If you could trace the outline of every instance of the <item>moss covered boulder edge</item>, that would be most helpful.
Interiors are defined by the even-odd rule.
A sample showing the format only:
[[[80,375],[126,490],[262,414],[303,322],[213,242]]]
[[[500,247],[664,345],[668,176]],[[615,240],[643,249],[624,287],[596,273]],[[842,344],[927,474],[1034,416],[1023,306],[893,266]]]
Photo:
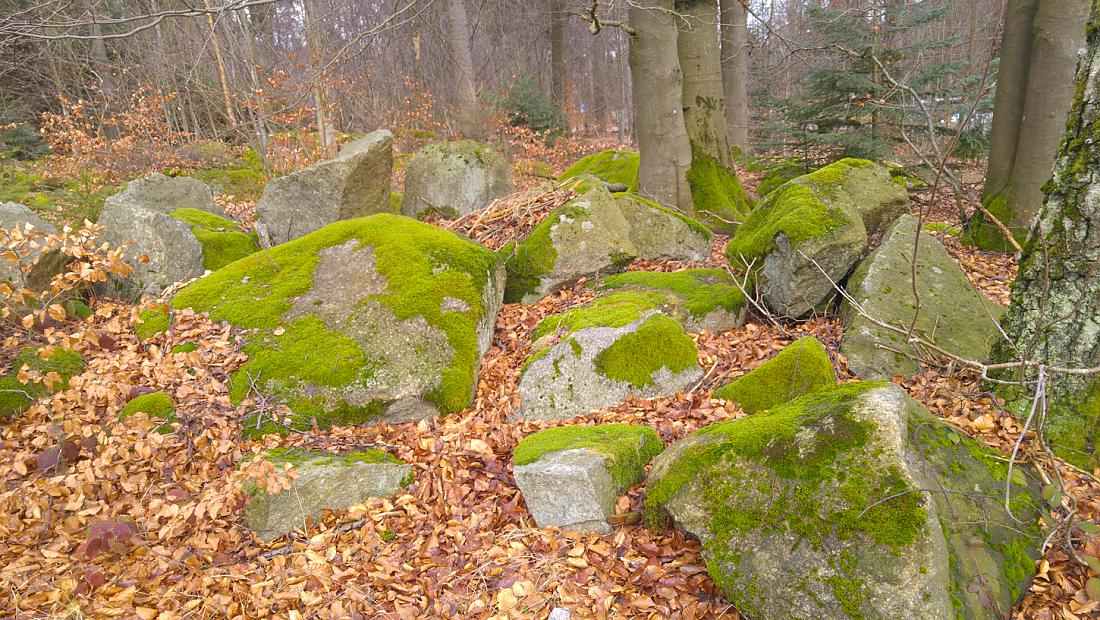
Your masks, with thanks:
[[[430,143],[419,150],[408,160],[401,209],[403,214],[413,217],[436,211],[451,219],[488,206],[495,200],[513,192],[513,183],[509,164],[495,147],[472,140]]]
[[[630,151],[608,150],[583,157],[568,168],[557,178],[562,181],[571,179],[585,175],[590,175],[614,187],[619,191],[625,191],[637,193],[639,188],[639,169],[640,161],[638,153]]]
[[[907,210],[908,199],[905,189],[893,181],[888,170],[867,160],[845,159],[787,182],[765,196],[737,230],[725,251],[732,265],[752,264],[758,271],[758,289],[765,303],[776,313],[793,318],[802,317],[826,304],[835,294],[834,285],[845,277],[874,238]]]
[[[736,402],[747,414],[763,411],[807,394],[815,390],[836,385],[837,378],[830,356],[822,344],[815,337],[803,337],[786,347],[773,357],[746,374],[715,390],[714,397]]]
[[[291,419],[246,420],[247,435],[308,429],[314,421],[323,426],[362,423],[377,419],[399,421],[458,411],[471,403],[482,354],[488,349],[503,290],[503,268],[496,254],[456,234],[402,216],[383,214],[337,222],[299,239],[244,258],[186,287],[171,301],[176,308],[190,307],[251,332],[243,350],[251,359],[231,377],[230,396],[238,403],[255,390],[291,408]]]
[[[917,219],[906,213],[885,234],[881,245],[862,261],[849,280],[847,288],[849,294],[871,317],[907,331],[916,315],[916,333],[948,352],[965,358],[983,361],[988,358],[992,347],[1002,337],[996,323],[1005,310],[974,289],[965,273],[937,239],[922,231],[917,255],[916,286],[921,307],[918,314],[912,279],[912,252],[918,229]],[[896,375],[912,376],[920,371],[918,352],[903,334],[878,326],[860,314],[846,300],[841,310],[846,324],[840,348],[851,370],[861,378],[887,378]]]
[[[727,270],[714,268],[700,268],[668,272],[631,271],[602,278],[593,285],[603,297],[595,305],[606,305],[620,299],[633,300],[636,308],[659,310],[680,322],[688,332],[710,331],[715,332],[741,326],[744,322],[747,306],[745,291],[751,291],[751,282],[746,282],[742,289]],[[560,320],[544,319],[535,332],[540,336],[571,322],[567,317],[563,322],[562,317],[589,314],[587,306],[556,315]]]
[[[821,390],[761,414],[709,426],[673,445],[655,460],[646,488],[646,521],[654,527],[667,522],[701,540],[708,571],[726,598],[739,610],[759,619],[874,618],[1001,618],[1028,587],[1038,555],[1039,486],[1022,471],[1012,477],[1012,517],[1003,508],[1007,467],[1002,456],[932,416],[897,385],[868,381]]]

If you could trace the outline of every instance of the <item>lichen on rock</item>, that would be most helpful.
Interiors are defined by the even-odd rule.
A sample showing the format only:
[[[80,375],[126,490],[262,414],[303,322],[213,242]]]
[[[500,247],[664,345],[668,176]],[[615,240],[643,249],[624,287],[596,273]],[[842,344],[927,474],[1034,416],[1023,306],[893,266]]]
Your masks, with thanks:
[[[434,212],[452,218],[489,206],[492,201],[512,193],[513,185],[510,166],[498,150],[490,145],[471,140],[459,140],[446,142],[433,142],[424,146],[409,159],[406,169],[404,191],[400,204],[402,213],[411,217],[417,217]]]
[[[828,353],[822,344],[815,337],[809,336],[797,340],[786,347],[773,357],[744,375],[714,391],[714,397],[735,402],[747,413],[756,413],[790,401],[819,389],[836,385],[837,377]]]
[[[666,260],[701,261],[709,257],[711,232],[699,222],[663,206],[630,193],[619,193],[614,195],[616,203],[630,227],[630,236],[636,249],[638,258],[649,260]]]

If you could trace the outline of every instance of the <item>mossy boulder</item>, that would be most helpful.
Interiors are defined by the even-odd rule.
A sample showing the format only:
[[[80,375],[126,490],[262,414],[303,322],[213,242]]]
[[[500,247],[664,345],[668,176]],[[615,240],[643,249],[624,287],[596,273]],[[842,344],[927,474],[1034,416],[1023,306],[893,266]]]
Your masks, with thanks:
[[[907,214],[897,220],[884,237],[881,245],[862,261],[848,281],[848,294],[872,317],[907,331],[916,315],[915,333],[951,353],[968,359],[987,360],[992,346],[1002,337],[996,323],[1006,310],[973,288],[963,270],[934,236],[921,231],[917,257],[916,286],[921,308],[917,313],[912,276],[912,254],[918,228],[917,219]],[[920,371],[918,348],[908,342],[905,335],[876,325],[859,314],[846,300],[841,310],[846,324],[840,348],[853,372],[863,378],[884,378],[896,375],[912,376]]]
[[[498,252],[507,260],[508,277],[505,301],[531,303],[582,277],[620,270],[635,258],[638,252],[631,235],[631,226],[603,183],[590,183],[581,195],[553,211],[519,244],[509,243]]]
[[[525,437],[516,447],[513,458],[515,480],[523,495],[528,508],[539,527],[553,526],[576,531],[611,532],[611,527],[606,520],[614,514],[616,499],[644,478],[645,466],[665,447],[656,432],[649,427],[621,424],[594,426],[575,425],[548,429]]]
[[[510,166],[497,149],[489,145],[471,140],[460,140],[445,142],[435,142],[424,146],[410,159],[407,166],[401,212],[414,218],[426,213],[437,212],[452,218],[487,207],[494,200],[508,195],[514,190]]]
[[[208,311],[211,317],[253,332],[243,350],[251,359],[231,377],[230,396],[238,403],[254,389],[293,410],[290,420],[252,420],[245,423],[247,435],[308,429],[314,421],[323,426],[363,423],[378,419],[395,422],[462,410],[471,403],[481,357],[489,346],[503,290],[503,267],[494,253],[456,234],[400,215],[382,214],[337,222],[297,240],[245,257],[184,288],[172,301],[174,307]]]
[[[1011,479],[1011,517],[1003,507],[1008,468],[1004,457],[929,414],[900,387],[882,382],[864,382],[820,390],[757,415],[708,426],[672,446],[656,459],[646,486],[646,522],[654,527],[667,522],[701,540],[705,562],[720,591],[737,609],[758,619],[875,618],[1003,618],[1029,585],[1038,551],[1039,486],[1018,467]]]
[[[798,159],[785,159],[769,167],[757,185],[756,192],[759,197],[764,197],[788,181],[811,172],[811,168]]]
[[[638,153],[629,151],[608,150],[585,156],[566,169],[558,178],[562,181],[579,177],[583,175],[590,175],[608,184],[624,187],[624,191],[637,193],[639,189],[639,169],[640,161]]]
[[[687,331],[694,332],[708,331],[717,332],[741,326],[744,322],[747,306],[745,291],[751,292],[751,282],[745,282],[743,291],[728,270],[713,268],[699,268],[668,272],[631,271],[605,277],[593,284],[604,296],[619,291],[627,291],[645,293],[640,298],[649,308],[657,309],[681,322]],[[543,325],[552,325],[544,320]]]
[[[48,290],[51,279],[56,275],[63,272],[71,259],[57,250],[50,250],[44,254],[38,251],[46,245],[42,235],[53,235],[58,232],[55,226],[43,220],[28,207],[19,203],[8,202],[0,204],[0,228],[10,231],[18,228],[18,232],[6,233],[9,239],[14,235],[30,237],[24,246],[27,250],[26,255],[14,259],[0,258],[0,280],[11,284],[13,289],[28,289],[36,293]]]
[[[625,193],[616,195],[615,201],[630,227],[630,237],[636,249],[638,258],[653,260],[666,259],[688,261],[703,261],[709,256],[711,235],[709,230],[698,222],[679,213],[633,194]]]
[[[802,317],[827,304],[835,295],[834,283],[839,283],[854,266],[873,238],[907,210],[907,194],[904,188],[893,182],[887,169],[867,160],[845,159],[790,181],[765,196],[738,229],[726,248],[727,257],[733,265],[752,264],[758,271],[758,289],[765,303],[776,313],[794,318]]]
[[[215,214],[192,208],[176,209],[171,213],[172,217],[189,225],[193,234],[202,246],[202,258],[205,269],[214,271],[236,260],[261,250],[254,235],[246,231],[241,224]]]
[[[124,254],[134,269],[126,280],[113,280],[101,289],[102,293],[134,296],[144,293],[156,295],[172,284],[200,276],[206,271],[203,246],[192,230],[192,225],[172,215],[176,211],[202,212],[220,217],[224,215],[221,208],[214,203],[210,188],[197,179],[182,177],[167,177],[159,172],[128,182],[126,190],[107,199],[98,223],[103,227],[102,238],[116,247],[132,241]]]
[[[266,453],[264,458],[280,471],[289,466],[297,471],[298,477],[294,478],[289,489],[274,495],[248,483],[244,489],[248,502],[244,509],[244,517],[249,527],[263,540],[270,541],[305,525],[307,518],[319,518],[325,510],[340,510],[354,504],[360,504],[371,498],[393,496],[414,480],[410,466],[381,450],[371,449],[340,454],[326,451],[295,448],[277,448]]]
[[[646,294],[621,293],[612,299],[598,300],[583,312],[561,317],[548,317],[543,324],[556,326],[542,331],[557,329],[560,341],[551,346],[541,341],[525,365],[519,382],[520,408],[518,417],[524,419],[562,419],[588,414],[591,410],[615,405],[631,395],[646,397],[671,394],[690,385],[701,376],[696,345],[677,321],[647,306]]]
[[[733,234],[738,228],[738,223],[744,221],[752,209],[749,199],[735,172],[711,156],[696,150],[692,158],[692,163],[686,175],[692,192],[694,216],[711,230],[725,234]]]
[[[735,402],[747,413],[756,413],[790,401],[819,389],[836,385],[837,377],[828,353],[823,345],[815,338],[811,336],[796,340],[773,357],[746,374],[715,390],[714,397]]]
[[[144,413],[150,420],[162,422],[155,429],[158,433],[173,433],[173,423],[177,421],[175,409],[170,395],[164,392],[151,392],[153,393],[142,394],[133,398],[123,406],[118,415],[118,420],[123,421],[139,413]]]
[[[144,310],[139,314],[138,319],[134,324],[134,331],[139,340],[145,341],[168,331],[171,325],[171,310],[169,306],[165,305],[155,307]]]
[[[344,146],[336,157],[268,182],[258,203],[256,228],[264,246],[276,245],[299,238],[339,220],[346,220],[390,211],[390,183],[393,161],[393,135],[387,130],[378,130]]]
[[[55,348],[44,357],[40,355],[41,349],[30,347],[21,351],[12,361],[8,372],[0,378],[0,421],[5,421],[21,415],[40,397],[57,392],[68,387],[69,380],[84,371],[84,359],[76,352],[65,349]],[[44,379],[53,373],[57,375],[58,381],[48,386],[46,381],[20,380],[20,372],[25,365],[28,371]]]

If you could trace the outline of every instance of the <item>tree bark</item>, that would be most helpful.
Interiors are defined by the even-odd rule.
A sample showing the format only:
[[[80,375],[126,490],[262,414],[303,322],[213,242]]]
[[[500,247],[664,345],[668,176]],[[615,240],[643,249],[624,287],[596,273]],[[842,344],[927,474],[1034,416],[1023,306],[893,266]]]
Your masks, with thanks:
[[[677,50],[683,78],[682,102],[684,113],[684,120],[692,149],[715,158],[728,168],[732,165],[730,145],[727,129],[726,102],[723,84],[717,25],[718,13],[717,0],[682,0],[676,3],[678,22]]]
[[[316,0],[303,0],[303,8],[304,26],[312,76],[312,82],[318,138],[324,158],[330,156],[333,149],[330,143],[329,123],[327,119],[327,95],[318,37],[316,19],[312,3]]]
[[[1018,277],[1013,287],[1010,310],[1001,323],[1011,341],[995,347],[993,360],[1002,362],[1030,360],[1061,367],[1086,368],[1100,364],[1100,205],[1095,198],[1100,188],[1100,80],[1100,4],[1093,7],[1086,54],[1077,72],[1077,94],[1070,109],[1067,133],[1057,155],[1054,173],[1034,231],[1023,250]],[[1046,436],[1055,452],[1070,462],[1088,470],[1097,465],[1097,435],[1100,428],[1100,375],[1050,372],[1046,377],[1047,421]],[[1029,405],[1022,394],[1008,394],[1025,416]],[[1022,375],[1035,381],[1038,373],[1032,369]]]
[[[456,87],[455,98],[459,116],[460,131],[467,137],[476,138],[483,138],[483,125],[480,121],[480,113],[478,109],[474,70],[470,45],[468,21],[464,0],[448,0],[446,8],[447,37],[456,75]]]
[[[720,0],[722,72],[727,109],[727,129],[730,145],[743,153],[749,153],[749,112],[747,87],[748,73],[749,39],[747,25],[747,10],[740,0]]]
[[[988,164],[983,195],[996,195],[1003,190],[1011,173],[1017,146],[1021,119],[1025,100],[1032,40],[1031,30],[1039,0],[1008,0],[1005,11],[1004,24],[1000,48],[1000,59],[996,87]]]
[[[219,82],[223,96],[223,100],[227,121],[231,126],[235,126],[237,121],[228,80],[228,76],[213,14],[208,13],[206,18],[214,53]],[[211,7],[210,0],[203,0],[203,7],[209,11]]]
[[[565,0],[550,0],[549,5],[551,64],[551,95],[553,104],[558,111],[563,111],[566,105],[567,85],[566,55],[567,31],[565,25]]]
[[[628,12],[630,25],[636,31],[630,42],[629,61],[633,86],[633,101],[636,133],[640,156],[639,182],[641,195],[662,204],[673,206],[685,213],[692,213],[692,198],[686,175],[691,163],[691,148],[684,121],[682,105],[682,78],[677,52],[677,28],[673,0],[648,0],[643,6],[631,4]]]

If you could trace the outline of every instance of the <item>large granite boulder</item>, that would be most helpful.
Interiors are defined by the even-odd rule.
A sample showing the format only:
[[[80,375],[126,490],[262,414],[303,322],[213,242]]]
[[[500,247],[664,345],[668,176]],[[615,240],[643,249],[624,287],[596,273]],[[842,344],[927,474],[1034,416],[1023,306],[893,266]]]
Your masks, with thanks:
[[[269,181],[257,205],[257,229],[265,246],[277,245],[303,236],[334,222],[381,213],[390,212],[390,183],[393,160],[393,135],[387,130],[378,130],[345,146],[334,159],[323,161],[296,172]]]
[[[519,244],[509,243],[499,251],[507,260],[508,279],[505,300],[509,302],[533,303],[542,297],[583,276],[621,270],[637,256],[638,252],[631,235],[631,226],[602,182],[588,183],[581,195],[553,211],[533,229],[529,236]]]
[[[752,264],[758,271],[758,290],[766,304],[777,314],[794,318],[802,317],[827,304],[835,295],[834,283],[839,283],[854,266],[873,238],[907,210],[907,194],[905,188],[894,182],[886,168],[866,160],[844,159],[809,174],[793,179],[766,195],[737,230],[725,250],[732,265]]]
[[[523,368],[518,388],[520,399],[519,419],[563,419],[587,414],[592,410],[615,405],[632,395],[647,397],[671,394],[689,386],[701,376],[696,345],[677,321],[653,309],[643,295],[621,293],[599,299],[585,307],[545,318],[535,333],[536,342],[531,355]]]
[[[393,496],[413,481],[411,466],[382,451],[371,449],[340,454],[325,451],[294,448],[277,448],[266,453],[264,459],[281,469],[289,464],[298,472],[289,489],[274,494],[247,483],[244,490],[248,501],[244,510],[245,519],[249,527],[263,540],[270,541],[305,525],[307,518],[319,518],[325,510],[340,510],[354,504],[360,504],[371,498]]]
[[[973,360],[986,361],[994,343],[1002,337],[997,322],[1005,310],[973,288],[963,270],[937,239],[921,230],[917,257],[916,288],[921,306],[917,312],[912,275],[912,258],[918,227],[917,219],[907,214],[897,220],[884,237],[881,245],[862,261],[849,280],[847,288],[849,294],[870,317],[908,331],[916,314],[915,333],[950,353]],[[846,324],[840,350],[848,360],[849,369],[862,378],[886,378],[896,375],[912,376],[920,371],[918,346],[908,343],[905,334],[878,326],[860,314],[846,300],[841,310]]]
[[[827,350],[816,338],[809,336],[797,340],[756,368],[714,391],[714,397],[735,402],[747,413],[756,413],[790,401],[819,389],[836,385],[837,377]]]
[[[494,253],[454,233],[398,215],[382,214],[337,222],[297,240],[249,256],[185,287],[173,300],[174,307],[208,311],[211,317],[252,331],[243,350],[251,359],[231,376],[230,395],[238,403],[253,391],[290,407],[291,416],[249,420],[245,425],[247,435],[309,429],[314,422],[324,427],[378,420],[397,422],[462,410],[472,402],[481,357],[489,346],[503,290],[503,267]]]
[[[568,426],[547,429],[525,437],[516,447],[513,458],[515,480],[523,495],[528,508],[539,527],[554,526],[568,530],[607,533],[612,530],[607,518],[614,516],[616,499],[644,478],[646,465],[663,449],[663,443],[654,430],[648,427],[622,424],[610,424],[595,426]]]
[[[496,199],[510,194],[513,190],[510,165],[493,146],[470,140],[430,143],[422,148],[410,158],[407,166],[401,213],[414,217],[430,212],[436,212],[452,218],[486,207]]]
[[[10,231],[17,230],[8,234],[26,237],[23,253],[16,258],[0,258],[0,281],[8,282],[15,289],[25,288],[37,293],[47,289],[51,280],[55,275],[63,272],[69,261],[68,257],[56,250],[40,251],[48,245],[41,237],[45,235],[53,235],[58,232],[55,226],[43,220],[28,207],[20,203],[9,202],[0,204],[0,228]]]
[[[646,521],[654,527],[666,522],[700,540],[708,570],[721,592],[737,609],[757,619],[1007,618],[1014,601],[1027,590],[1038,554],[1039,484],[1018,465],[1010,479],[1004,457],[930,414],[899,387],[885,382],[864,382],[823,389],[761,414],[711,425],[674,444],[655,460],[646,488]],[[1011,516],[1004,509],[1006,480],[1011,480]]]
[[[666,259],[688,261],[703,261],[709,256],[711,233],[707,228],[698,222],[679,213],[633,194],[620,194],[614,199],[630,228],[630,237],[637,251],[637,258],[652,260]]]
[[[630,271],[605,277],[592,284],[600,293],[629,292],[638,293],[632,297],[643,307],[657,310],[677,320],[690,332],[712,331],[719,332],[743,325],[747,308],[746,291],[751,291],[751,282],[740,285],[727,270],[714,268],[698,268],[669,272]]]
[[[170,285],[202,275],[205,271],[203,246],[193,233],[191,224],[174,216],[176,212],[192,213],[197,212],[222,218],[224,211],[214,202],[211,189],[199,180],[185,177],[169,177],[159,173],[152,174],[130,181],[124,191],[107,198],[98,223],[103,227],[102,238],[116,247],[131,242],[125,254],[134,269],[126,281],[112,282],[105,292],[124,294],[158,294]]]

